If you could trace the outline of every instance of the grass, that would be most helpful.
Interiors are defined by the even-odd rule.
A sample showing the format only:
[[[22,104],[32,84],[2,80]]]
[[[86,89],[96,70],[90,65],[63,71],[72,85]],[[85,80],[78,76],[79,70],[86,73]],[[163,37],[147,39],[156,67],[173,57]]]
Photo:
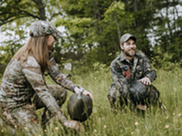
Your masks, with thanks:
[[[94,98],[92,115],[83,124],[85,129],[85,133],[76,134],[75,132],[64,129],[61,124],[55,122],[50,124],[45,133],[49,136],[58,136],[63,135],[70,136],[74,135],[87,136],[140,136],[162,136],[166,135],[171,136],[177,136],[182,134],[182,82],[181,83],[182,75],[182,69],[175,69],[171,71],[157,70],[158,74],[158,78],[153,84],[157,87],[161,94],[161,98],[162,102],[166,105],[167,109],[167,114],[161,112],[159,109],[153,108],[152,111],[146,111],[145,117],[135,112],[121,110],[123,111],[113,112],[111,111],[109,103],[107,99],[107,95],[110,85],[112,81],[109,69],[107,68],[103,68],[93,72],[85,72],[81,74],[76,71],[71,80],[75,83],[83,87],[92,93]],[[66,106],[67,106],[68,97],[66,103],[63,105],[62,110],[69,119]],[[50,84],[55,83],[47,77],[47,83]],[[0,134],[2,135],[6,135],[6,132],[2,132],[3,128],[2,127]],[[20,132],[16,135],[27,135],[23,132]],[[69,92],[69,97],[73,93]],[[42,130],[39,135],[43,135]],[[41,110],[37,113],[40,114]]]

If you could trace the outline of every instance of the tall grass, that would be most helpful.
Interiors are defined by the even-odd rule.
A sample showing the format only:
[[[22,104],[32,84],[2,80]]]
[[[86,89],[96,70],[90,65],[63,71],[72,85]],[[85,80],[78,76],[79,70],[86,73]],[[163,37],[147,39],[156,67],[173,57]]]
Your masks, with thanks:
[[[112,81],[110,73],[109,68],[102,67],[93,72],[87,72],[81,73],[75,72],[71,80],[75,83],[83,87],[92,93],[94,98],[92,115],[83,124],[85,129],[85,133],[76,134],[75,132],[64,129],[61,124],[57,123],[51,123],[44,134],[41,130],[39,135],[58,136],[63,135],[70,136],[74,135],[87,136],[145,136],[177,136],[182,134],[182,81],[182,69],[175,69],[171,71],[157,70],[158,74],[158,79],[152,84],[157,87],[160,92],[161,96],[161,100],[167,108],[167,113],[163,113],[160,109],[153,108],[151,111],[147,110],[144,117],[136,112],[132,112],[128,110],[119,110],[116,112],[112,112],[108,101],[107,96],[110,85]],[[63,105],[62,109],[66,116],[69,118],[67,111],[67,102]],[[48,78],[47,83],[52,85],[53,81]],[[27,135],[23,132],[20,132],[16,135]],[[1,135],[6,135],[6,132],[1,132]],[[69,96],[73,93],[69,92]],[[37,113],[40,114],[41,110]]]

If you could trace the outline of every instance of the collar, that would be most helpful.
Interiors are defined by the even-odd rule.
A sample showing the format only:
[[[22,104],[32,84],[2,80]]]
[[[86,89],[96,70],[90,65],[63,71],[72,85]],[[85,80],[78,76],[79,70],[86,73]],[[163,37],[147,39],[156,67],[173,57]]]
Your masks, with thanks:
[[[130,64],[132,63],[125,57],[125,56],[123,52],[122,51],[119,57],[121,62],[122,60],[122,62],[125,61]],[[138,51],[136,51],[135,54],[133,62],[134,66],[135,68],[136,66],[136,64],[138,60],[137,53],[138,55]]]
[[[119,57],[121,61],[127,61],[125,62],[131,63],[125,56],[123,52],[121,52],[120,57]],[[138,51],[135,52],[134,61],[137,59],[137,54],[136,56],[137,52]]]

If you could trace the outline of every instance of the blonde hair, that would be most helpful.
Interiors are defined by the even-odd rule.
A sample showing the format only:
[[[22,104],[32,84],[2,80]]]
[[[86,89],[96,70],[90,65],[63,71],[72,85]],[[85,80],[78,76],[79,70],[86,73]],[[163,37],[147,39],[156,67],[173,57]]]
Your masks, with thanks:
[[[13,58],[18,60],[21,61],[25,61],[27,60],[29,55],[31,55],[36,59],[40,66],[41,66],[42,70],[46,70],[49,65],[49,50],[47,44],[47,38],[50,36],[48,35],[44,36],[38,37],[31,37],[25,45],[19,49],[17,53],[15,54]]]

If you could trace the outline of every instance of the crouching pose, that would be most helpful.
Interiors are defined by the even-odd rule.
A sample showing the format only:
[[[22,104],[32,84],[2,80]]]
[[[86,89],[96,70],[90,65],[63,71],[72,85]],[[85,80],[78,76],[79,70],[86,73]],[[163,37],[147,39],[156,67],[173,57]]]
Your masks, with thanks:
[[[72,120],[68,120],[60,109],[60,106],[64,103],[66,99],[67,93],[66,88],[74,93],[78,93],[84,89],[81,89],[71,81],[67,79],[65,75],[60,73],[57,65],[54,60],[53,56],[51,54],[54,42],[60,37],[60,33],[51,23],[44,21],[36,21],[31,25],[30,30],[30,38],[26,44],[16,53],[7,66],[5,71],[3,77],[0,90],[0,104],[2,115],[3,121],[13,127],[25,128],[26,131],[31,134],[37,135],[37,132],[40,127],[38,118],[35,112],[37,109],[45,107],[42,117],[42,124],[45,125],[49,118],[50,120],[56,119],[66,127],[74,130],[78,132],[83,128],[82,124],[80,122]],[[46,85],[43,75],[46,70],[50,76],[58,85]],[[87,91],[82,92],[82,94],[90,96],[92,99],[92,95]]]
[[[128,105],[128,104],[133,108],[138,108],[142,110],[145,110],[147,105],[152,104],[150,103],[157,104],[159,101],[160,92],[153,86],[151,84],[156,78],[157,76],[156,71],[152,69],[152,68],[149,61],[145,55],[145,54],[136,50],[136,39],[132,34],[126,33],[121,37],[120,42],[120,46],[123,51],[117,58],[112,61],[111,66],[111,73],[113,80],[113,82],[109,90],[108,98],[111,105],[111,107],[115,107],[119,106]]]

